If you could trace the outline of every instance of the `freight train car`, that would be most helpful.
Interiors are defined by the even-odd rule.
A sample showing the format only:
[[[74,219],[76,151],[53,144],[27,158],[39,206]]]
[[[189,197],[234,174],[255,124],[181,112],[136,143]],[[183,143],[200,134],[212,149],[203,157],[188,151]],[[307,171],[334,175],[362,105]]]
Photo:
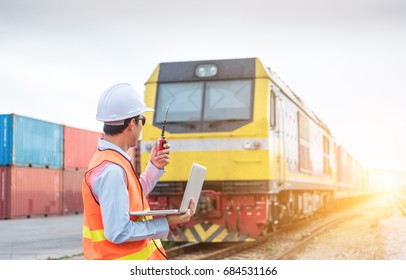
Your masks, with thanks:
[[[277,75],[273,73],[256,58],[160,63],[145,84],[145,101],[148,107],[155,108],[155,112],[146,113],[147,122],[144,128],[141,149],[141,168],[143,172],[149,158],[149,154],[156,140],[160,136],[164,118],[165,108],[169,106],[166,127],[166,136],[171,146],[171,162],[166,168],[166,172],[149,198],[151,209],[175,208],[179,206],[191,165],[194,161],[207,167],[207,173],[196,216],[187,224],[173,228],[168,240],[217,242],[247,240],[263,235],[283,222],[310,215],[316,211],[333,203],[337,186],[337,163],[335,139],[328,128]]]
[[[337,189],[335,192],[335,197],[338,198],[343,197],[354,196],[365,193],[366,191],[367,172],[365,168],[350,154],[341,146],[338,146],[336,151],[337,163]]]

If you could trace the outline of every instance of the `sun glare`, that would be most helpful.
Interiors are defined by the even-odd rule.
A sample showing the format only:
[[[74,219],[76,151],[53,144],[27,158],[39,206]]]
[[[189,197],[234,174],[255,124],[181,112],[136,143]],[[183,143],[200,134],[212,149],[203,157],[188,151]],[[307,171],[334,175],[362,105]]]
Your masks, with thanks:
[[[390,191],[400,189],[398,188],[402,187],[406,182],[404,177],[399,175],[391,172],[383,172],[379,174],[370,174],[369,183],[370,181],[370,186],[376,188]]]

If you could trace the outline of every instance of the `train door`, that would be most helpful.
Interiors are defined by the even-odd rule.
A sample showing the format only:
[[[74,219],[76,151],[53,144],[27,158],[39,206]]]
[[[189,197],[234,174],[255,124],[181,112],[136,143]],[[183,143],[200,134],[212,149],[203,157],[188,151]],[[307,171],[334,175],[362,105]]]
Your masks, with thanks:
[[[282,98],[282,93],[276,85],[272,85],[270,93],[271,93],[271,111],[270,122],[273,133],[273,136],[271,142],[273,152],[272,154],[272,178],[273,184],[272,184],[275,195],[270,196],[269,207],[269,224],[272,231],[276,231],[281,215],[282,208],[279,199],[279,192],[284,186],[286,175],[284,159],[285,157],[285,144],[284,134],[285,130],[284,113],[284,102]]]
[[[279,90],[279,94],[276,92],[275,100],[276,118],[275,141],[275,161],[278,177],[278,186],[282,187],[285,183],[286,175],[285,152],[285,107],[284,102],[281,95]]]

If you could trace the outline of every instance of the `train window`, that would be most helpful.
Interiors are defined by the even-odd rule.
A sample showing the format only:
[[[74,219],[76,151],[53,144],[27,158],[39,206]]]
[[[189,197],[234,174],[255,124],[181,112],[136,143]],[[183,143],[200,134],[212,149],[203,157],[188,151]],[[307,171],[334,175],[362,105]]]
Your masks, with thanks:
[[[244,125],[249,123],[252,119],[253,93],[253,80],[243,80],[219,81],[184,82],[180,83],[160,83],[158,87],[154,121],[154,125],[160,126],[163,122],[165,107],[170,106],[166,127],[169,132],[185,133],[213,131],[231,131]]]
[[[167,121],[170,122],[196,121],[200,120],[202,107],[203,83],[199,82],[194,82],[192,83],[177,83],[165,84],[160,87],[160,93],[156,109],[155,122],[159,123],[163,123],[164,111],[167,105],[170,105],[170,113],[168,114]]]
[[[235,119],[242,120],[249,119],[251,114],[251,81],[223,81],[217,82],[207,82],[204,115],[204,120],[220,120]]]

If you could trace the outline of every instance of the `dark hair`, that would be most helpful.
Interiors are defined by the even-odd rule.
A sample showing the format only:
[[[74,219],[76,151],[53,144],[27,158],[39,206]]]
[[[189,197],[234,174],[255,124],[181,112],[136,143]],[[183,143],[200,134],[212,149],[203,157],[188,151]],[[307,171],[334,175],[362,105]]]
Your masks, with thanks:
[[[139,116],[140,115],[125,119],[123,125],[110,125],[104,124],[103,130],[106,135],[112,135],[110,136],[116,135],[123,132],[126,128],[132,119],[139,117]]]

